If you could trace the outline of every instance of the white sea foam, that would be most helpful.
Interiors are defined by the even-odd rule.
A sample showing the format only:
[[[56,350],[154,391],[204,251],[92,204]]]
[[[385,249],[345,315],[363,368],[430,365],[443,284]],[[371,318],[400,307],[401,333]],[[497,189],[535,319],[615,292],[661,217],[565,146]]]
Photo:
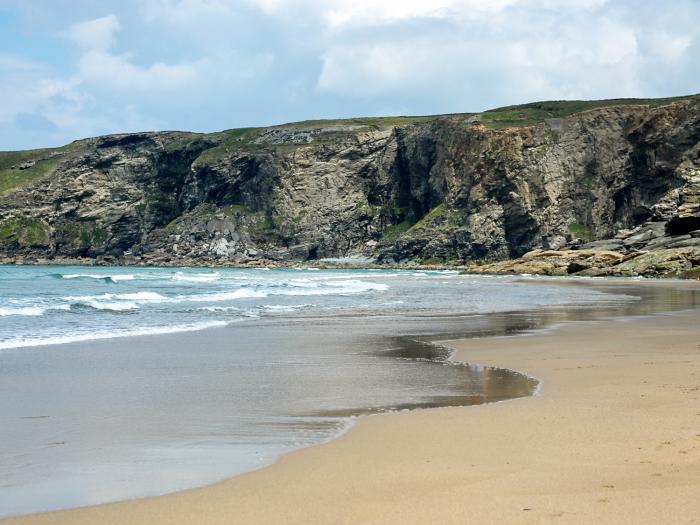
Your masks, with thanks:
[[[219,272],[210,273],[190,274],[186,274],[182,272],[177,272],[172,279],[176,281],[189,282],[211,282],[216,281],[221,279],[221,276]]]
[[[207,306],[198,308],[198,310],[213,312],[241,312],[241,309],[233,306]]]
[[[8,308],[0,308],[0,316],[39,316],[43,314],[46,310],[46,308],[38,307],[28,307]]]
[[[42,337],[30,337],[9,339],[0,341],[0,350],[37,346],[43,346],[116,338],[165,334],[203,330],[209,328],[227,326],[227,321],[208,321],[206,322],[195,323],[167,326],[157,326],[108,331],[99,331],[87,333],[75,333],[71,334]]]
[[[116,311],[117,312],[133,310],[139,309],[139,306],[135,302],[129,301],[110,301],[106,302],[92,301],[86,301],[84,304],[95,309],[100,310]]]
[[[335,281],[330,283],[318,282],[313,282],[307,283],[300,280],[294,280],[290,282],[291,287],[283,291],[275,291],[276,294],[296,296],[315,295],[353,295],[373,291],[384,291],[388,289],[388,285],[381,283],[375,283],[357,280]]]
[[[62,299],[69,302],[88,303],[98,301],[124,301],[145,302],[171,302],[171,299],[155,292],[142,291],[142,292],[115,294],[106,293],[100,295],[78,296],[67,296]]]
[[[264,298],[268,296],[268,292],[249,288],[241,288],[230,292],[221,292],[184,296],[177,296],[174,300],[180,302],[184,301],[199,302],[220,302],[240,299],[253,298]]]
[[[144,292],[129,293],[119,294],[114,295],[114,298],[121,300],[146,301],[150,301],[165,302],[169,301],[169,298],[155,292],[144,291]]]
[[[135,279],[135,274],[120,274],[116,275],[102,274],[68,274],[66,275],[62,275],[62,279],[72,279],[87,278],[105,280],[110,280],[115,282],[122,281],[129,281]]]
[[[309,308],[315,306],[312,304],[301,304],[297,305],[264,305],[259,308],[266,310],[277,311],[282,312],[299,310],[300,309]]]
[[[63,305],[45,306],[37,306],[15,307],[0,307],[0,317],[9,316],[40,316],[50,310],[70,310],[70,305]]]
[[[125,293],[107,293],[91,295],[70,295],[62,297],[54,304],[18,303],[17,305],[0,307],[0,317],[15,316],[42,316],[49,310],[68,311],[72,308],[83,306],[106,312],[123,312],[136,311],[149,305],[164,304],[229,302],[250,299],[262,299],[272,296],[330,296],[335,295],[346,296],[387,290],[389,285],[332,275],[322,278],[314,277],[269,281],[263,280],[252,286],[236,287],[229,291],[212,291],[203,293],[168,296],[152,291],[137,291]],[[272,311],[292,311],[299,308],[305,308],[310,305],[291,306],[260,305],[256,307]],[[220,278],[220,273],[185,275],[181,272],[175,275],[207,279]],[[68,274],[68,278],[79,277],[99,278],[104,276],[100,274],[77,274]],[[213,307],[207,311],[235,311]],[[123,277],[133,277],[134,274],[124,274]]]
[[[140,309],[140,305],[178,302],[155,292],[143,292],[113,294],[107,293],[99,295],[77,296],[68,296],[61,298],[70,305],[77,306],[81,305],[90,307],[98,310],[120,312]]]
[[[169,302],[222,302],[246,299],[265,298],[272,295],[303,296],[326,295],[352,295],[372,291],[384,291],[390,287],[385,284],[368,282],[356,280],[334,281],[329,283],[302,278],[261,284],[260,286],[266,288],[244,287],[229,291],[177,296],[170,298],[162,298]],[[122,294],[117,297],[128,299],[127,294]],[[153,302],[159,300],[154,298]]]

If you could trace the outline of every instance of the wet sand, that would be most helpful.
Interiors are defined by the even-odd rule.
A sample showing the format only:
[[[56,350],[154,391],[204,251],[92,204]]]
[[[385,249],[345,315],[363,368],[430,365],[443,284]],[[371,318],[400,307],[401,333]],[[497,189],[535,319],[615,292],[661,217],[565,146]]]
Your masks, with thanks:
[[[700,310],[625,319],[569,323],[536,335],[450,341],[457,360],[507,367],[532,374],[544,381],[539,395],[491,405],[415,411],[364,418],[350,432],[332,442],[286,455],[272,466],[212,486],[159,497],[5,520],[1,523],[31,524],[162,523],[210,524],[229,523],[417,523],[569,523],[700,523]]]

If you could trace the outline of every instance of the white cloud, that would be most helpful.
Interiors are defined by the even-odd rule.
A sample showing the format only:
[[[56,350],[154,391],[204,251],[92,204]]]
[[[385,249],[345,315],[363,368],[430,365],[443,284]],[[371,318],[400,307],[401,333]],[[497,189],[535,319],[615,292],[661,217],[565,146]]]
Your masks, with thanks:
[[[423,78],[439,73],[440,64],[430,58],[434,55],[442,51],[441,46],[426,47],[425,43],[415,41],[412,46],[388,43],[347,46],[335,46],[327,50],[322,57],[323,66],[317,84],[319,90],[341,94],[345,96],[374,96],[399,89],[409,83],[414,87],[420,84]]]
[[[44,65],[13,54],[5,53],[0,52],[0,71],[41,71],[47,69]]]
[[[475,0],[435,0],[428,2],[421,0],[385,0],[381,2],[370,0],[343,0],[328,3],[324,17],[331,27],[379,25],[412,19],[425,18],[445,18],[461,14],[476,16],[486,13],[493,13],[498,12],[510,5],[515,4],[519,0],[494,0],[486,2]]]
[[[487,17],[502,12],[510,7],[532,8],[568,11],[592,9],[605,5],[609,0],[425,0],[243,0],[246,4],[254,6],[269,15],[286,16],[291,14],[295,16],[302,12],[308,17],[321,19],[330,29],[340,29],[368,27],[419,19],[448,19],[456,21],[474,20]],[[240,4],[232,0],[217,0],[218,4]]]
[[[0,76],[4,79],[0,86],[0,141],[4,149],[59,145],[87,133],[100,132],[105,128],[97,122],[102,117],[96,117],[94,112],[87,111],[91,102],[90,97],[79,90],[77,80],[62,78],[49,68],[9,56],[2,56],[0,60]],[[54,125],[36,126],[21,125],[28,114],[34,122],[44,121]]]
[[[127,101],[145,95],[157,97],[190,87],[197,76],[197,63],[180,63],[171,65],[158,61],[145,65],[137,65],[131,55],[112,53],[121,24],[115,14],[71,25],[59,35],[78,45],[81,51],[76,70],[70,74],[60,73],[46,66],[15,55],[0,52],[0,77],[4,78],[0,86],[0,141],[8,147],[18,147],[21,143],[33,146],[59,145],[76,138],[118,131],[135,131],[143,129],[157,129],[164,123],[148,115],[137,105],[118,101],[124,93]],[[43,126],[43,134],[39,122],[55,124]]]
[[[412,114],[477,110],[500,105],[552,98],[603,98],[623,96],[664,96],[695,91],[700,80],[700,24],[700,4],[695,0],[670,0],[661,7],[650,1],[618,0],[129,0],[107,3],[96,0],[75,0],[70,3],[47,0],[0,0],[38,37],[22,53],[0,53],[0,140],[8,146],[22,141],[11,126],[20,112],[25,134],[43,118],[57,125],[50,138],[29,140],[33,146],[99,133],[161,127],[199,130],[315,118],[381,113],[388,110]],[[79,51],[59,56],[67,42]],[[48,52],[39,46],[57,46]],[[62,42],[49,40],[59,34]]]
[[[191,63],[169,64],[159,61],[143,66],[134,64],[130,54],[117,54],[110,51],[117,44],[117,32],[122,28],[118,16],[110,15],[74,24],[60,34],[76,44],[83,50],[78,65],[78,73],[72,81],[76,84],[96,84],[107,90],[135,90],[148,91],[169,90],[182,87],[196,77],[196,66]],[[201,8],[213,8],[218,4],[226,3],[224,0],[178,0],[180,5],[197,5]],[[145,5],[166,7],[174,2],[170,0],[159,0]]]
[[[186,63],[171,65],[160,62],[154,63],[146,67],[141,67],[133,64],[129,55],[117,55],[99,51],[89,51],[81,57],[79,65],[79,76],[83,82],[96,82],[110,89],[159,91],[182,87],[196,78],[197,74],[195,65]]]
[[[649,41],[650,55],[654,58],[672,63],[680,60],[691,45],[693,39],[688,35],[676,35],[661,31],[654,31],[648,35]]]
[[[470,0],[439,0],[438,3],[410,3],[395,12],[407,16],[448,18],[451,24],[459,16],[481,17],[481,20],[442,27],[442,31],[398,37],[394,34],[388,39],[380,35],[369,41],[332,44],[322,54],[322,67],[317,84],[317,90],[347,97],[371,97],[388,96],[408,90],[438,97],[459,92],[454,83],[462,83],[462,89],[467,92],[479,83],[493,84],[492,92],[504,94],[519,90],[535,99],[549,96],[578,98],[604,96],[610,92],[622,96],[632,96],[641,92],[637,68],[642,63],[636,29],[602,11],[605,0],[580,0],[566,3],[555,0],[540,1],[538,9],[529,8],[533,0],[507,0],[487,4],[490,12],[476,9],[478,2]],[[684,41],[668,44],[672,52]],[[358,4],[356,13],[368,5]],[[575,17],[575,10],[584,10]],[[444,16],[443,9],[451,10]]]
[[[145,0],[140,3],[140,9],[148,21],[166,21],[187,24],[198,18],[228,16],[232,15],[235,11],[236,6],[240,4],[240,1],[232,0]]]
[[[115,15],[111,14],[103,17],[78,23],[71,26],[61,34],[66,38],[77,44],[81,48],[87,50],[98,50],[105,51],[112,48],[115,44],[116,40],[116,34],[121,27],[118,19]]]
[[[45,66],[8,54],[1,54],[0,59],[0,76],[3,80],[0,84],[0,121],[8,122],[13,120],[18,113],[39,113],[44,114],[49,106],[48,101],[61,99],[68,100],[67,94],[72,90],[71,83],[56,78],[50,69]]]
[[[295,7],[303,3],[297,0],[244,0],[244,3],[258,8],[267,14],[276,14],[283,10],[284,8]]]
[[[591,66],[605,66],[617,64],[635,59],[639,52],[636,34],[633,30],[623,24],[606,19],[595,19],[584,22],[574,23],[561,23],[544,31],[540,29],[514,35],[510,42],[511,60],[507,60],[505,65],[517,66],[522,65],[548,70],[556,78],[556,69],[573,65],[583,68]],[[481,38],[493,48],[500,47],[499,35],[485,35]]]
[[[641,60],[636,33],[623,23],[600,17],[576,22],[542,19],[539,25],[527,19],[513,23],[506,35],[503,28],[510,20],[495,16],[492,25],[473,33],[456,31],[438,35],[431,34],[401,39],[383,39],[375,42],[332,45],[322,54],[322,68],[316,85],[319,92],[332,93],[345,97],[375,98],[395,95],[399,98],[406,89],[425,97],[460,100],[460,93],[480,92],[483,85],[491,85],[490,94],[510,103],[545,98],[592,98],[606,96],[636,96],[642,94],[638,70]],[[453,110],[479,109],[478,100]]]

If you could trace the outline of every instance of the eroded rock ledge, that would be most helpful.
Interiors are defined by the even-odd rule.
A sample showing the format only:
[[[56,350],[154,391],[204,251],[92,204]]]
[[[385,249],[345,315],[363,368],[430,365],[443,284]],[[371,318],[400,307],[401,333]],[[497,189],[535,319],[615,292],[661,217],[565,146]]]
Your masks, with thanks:
[[[93,262],[99,264],[234,265],[417,265],[467,267],[469,271],[591,275],[699,275],[700,263],[700,97],[661,101],[611,101],[607,103],[540,103],[481,114],[312,122],[208,134],[172,132],[128,134],[86,139],[62,148],[0,153],[0,260],[7,262]]]

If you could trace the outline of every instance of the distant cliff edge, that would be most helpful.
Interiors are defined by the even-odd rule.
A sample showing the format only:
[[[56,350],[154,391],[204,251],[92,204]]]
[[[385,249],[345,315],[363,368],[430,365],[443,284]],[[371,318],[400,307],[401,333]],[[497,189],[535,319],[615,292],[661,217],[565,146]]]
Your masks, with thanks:
[[[115,135],[81,140],[60,148],[0,153],[0,261],[17,263],[76,261],[106,264],[203,265],[320,264],[409,264],[466,266],[471,271],[590,275],[663,275],[700,276],[700,95],[670,99],[535,103],[476,114],[313,121],[208,134],[161,132]]]

